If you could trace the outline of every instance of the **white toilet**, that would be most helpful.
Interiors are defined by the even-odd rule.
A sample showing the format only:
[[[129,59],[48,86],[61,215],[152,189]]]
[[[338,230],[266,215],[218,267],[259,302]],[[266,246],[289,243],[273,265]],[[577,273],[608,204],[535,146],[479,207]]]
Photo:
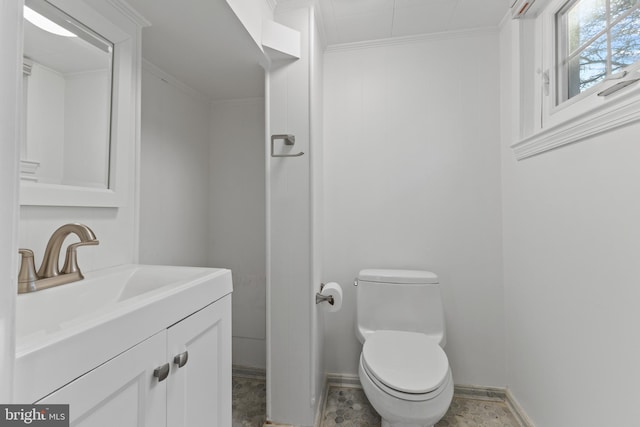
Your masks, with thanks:
[[[359,367],[359,378],[365,393],[371,404],[382,418],[382,427],[431,427],[443,417],[448,409],[453,397],[453,380],[447,357],[443,349],[445,342],[445,329],[443,308],[437,276],[428,271],[367,269],[360,271],[357,281],[357,311],[356,334],[363,346]]]

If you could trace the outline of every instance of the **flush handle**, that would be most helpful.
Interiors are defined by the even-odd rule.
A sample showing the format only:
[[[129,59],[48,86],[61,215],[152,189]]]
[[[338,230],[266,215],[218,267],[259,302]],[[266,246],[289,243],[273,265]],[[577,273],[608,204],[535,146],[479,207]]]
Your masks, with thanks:
[[[178,368],[185,366],[188,360],[188,351],[186,351],[182,353],[175,356],[173,360],[174,364],[178,365]]]
[[[158,381],[161,382],[166,379],[169,373],[170,369],[170,367],[169,363],[165,363],[165,364],[155,369],[153,373],[153,376],[158,378]]]

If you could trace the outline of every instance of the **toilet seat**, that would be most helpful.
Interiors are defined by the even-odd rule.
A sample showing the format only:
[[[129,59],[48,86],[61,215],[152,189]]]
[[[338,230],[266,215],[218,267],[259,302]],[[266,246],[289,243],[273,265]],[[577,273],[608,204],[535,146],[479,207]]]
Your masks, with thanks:
[[[428,400],[438,395],[441,388],[448,378],[449,366],[447,356],[438,343],[425,334],[414,332],[381,330],[374,333],[364,343],[361,359],[364,370],[375,384],[390,395],[406,400]]]

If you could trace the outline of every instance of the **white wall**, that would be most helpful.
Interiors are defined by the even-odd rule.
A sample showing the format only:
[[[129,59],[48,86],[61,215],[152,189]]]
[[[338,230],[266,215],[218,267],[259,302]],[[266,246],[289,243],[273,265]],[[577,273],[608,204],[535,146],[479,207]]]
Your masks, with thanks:
[[[65,80],[63,75],[38,63],[33,63],[32,72],[27,79],[28,90],[27,107],[27,122],[26,127],[27,141],[26,139],[28,160],[40,161],[40,165],[36,173],[39,182],[61,184],[63,176],[65,133]]]
[[[154,264],[208,266],[209,200],[209,134],[210,108],[207,102],[199,98],[150,64],[145,62],[142,77],[142,97],[140,195],[140,262]]]
[[[210,157],[210,175],[208,196],[211,214],[209,224],[208,261],[211,266],[231,268],[233,275],[234,290],[233,297],[233,364],[265,369],[266,273],[265,175],[264,145],[265,121],[264,98],[213,102],[210,115],[211,148]]]
[[[264,98],[213,102],[205,101],[199,94],[149,63],[145,61],[142,83],[142,131],[140,209],[140,262],[153,264],[192,265],[230,268],[233,273],[234,288],[233,301],[233,364],[265,369],[265,244]]]
[[[99,246],[86,246],[78,249],[78,264],[84,272],[121,264],[134,262],[137,252],[133,208],[131,199],[126,207],[116,208],[46,207],[34,206],[20,206],[20,221],[19,244],[20,248],[28,248],[34,250],[36,267],[40,265],[45,248],[51,234],[60,226],[67,223],[76,222],[85,224],[91,228],[100,242]],[[67,242],[78,241],[72,234]],[[65,256],[62,252],[60,266]]]
[[[15,311],[17,271],[18,173],[19,143],[21,130],[19,109],[15,108],[22,96],[21,82],[22,78],[22,41],[19,35],[22,34],[22,9],[23,1],[0,1],[0,75],[0,379],[0,402],[7,403],[12,402],[13,369],[15,353]]]
[[[271,0],[226,0],[227,3],[236,15],[259,48],[262,49],[262,28],[263,20],[268,19],[273,19],[273,11],[271,5]]]
[[[318,218],[317,180],[323,178],[317,156],[321,148],[319,116],[314,108],[322,106],[316,98],[320,91],[316,77],[321,64],[318,60],[313,2],[294,2],[277,6],[276,22],[300,32],[301,44],[301,59],[272,63],[267,76],[267,134],[295,134],[295,145],[286,147],[282,140],[276,141],[276,152],[292,154],[304,152],[301,157],[267,157],[267,305],[267,419],[278,424],[309,426],[314,424],[321,400],[320,390],[323,384],[317,379],[322,377],[320,348],[322,331],[320,324],[322,307],[315,304],[314,296],[320,287],[320,254],[314,245],[322,238],[316,234],[321,230],[312,223]]]
[[[18,232],[17,243],[12,238],[13,254],[18,247],[34,249],[36,261],[40,265],[45,247],[53,231],[65,223],[80,222],[91,227],[100,241],[100,245],[78,249],[78,263],[84,272],[115,265],[134,262],[137,258],[137,239],[136,165],[138,145],[137,134],[139,99],[139,77],[136,56],[138,25],[107,3],[90,1],[88,6],[108,17],[108,26],[97,18],[98,14],[84,11],[105,29],[116,31],[123,36],[122,63],[130,64],[129,73],[124,73],[119,86],[128,101],[121,104],[118,131],[118,191],[122,196],[123,207],[115,208],[39,206],[20,206],[18,231],[14,228],[11,233]],[[0,2],[0,15],[12,10],[15,22],[22,23],[21,2]],[[16,257],[12,259],[13,265],[9,270],[1,269],[11,273],[11,278],[3,282],[10,286],[12,293],[16,293]],[[2,204],[17,210],[17,200],[8,192],[2,193]],[[2,80],[11,76],[5,74],[4,63],[11,63],[11,52],[6,52],[4,46],[0,52],[2,56]],[[15,109],[21,102],[14,97],[5,97],[6,92],[2,90],[2,99],[12,101],[14,113],[5,116],[18,119]],[[3,31],[16,31],[16,25],[9,24],[5,27],[6,22],[2,16],[1,24],[3,44],[6,35]],[[22,62],[21,41],[18,45],[19,64]],[[6,383],[11,377],[2,375],[3,391]],[[11,149],[3,150],[1,155],[11,157]],[[3,139],[1,144],[11,144],[12,138]],[[16,34],[22,34],[18,23]],[[3,103],[2,116],[4,121],[5,113]],[[19,90],[20,86],[14,84],[14,90]],[[67,243],[72,242],[74,238],[70,237]],[[3,167],[3,189],[5,184]],[[125,58],[128,52],[133,56]]]
[[[36,268],[40,265],[44,251],[50,236],[58,227],[66,223],[77,222],[85,224],[91,228],[100,242],[98,246],[83,247],[78,250],[78,262],[83,272],[136,261],[138,253],[136,219],[136,183],[135,178],[136,140],[123,140],[118,149],[124,153],[122,162],[117,167],[125,171],[122,176],[125,181],[121,183],[124,205],[118,208],[27,206],[20,206],[19,247],[32,249],[35,254]],[[42,135],[42,152],[33,158],[44,161],[39,171],[46,169],[45,162],[47,158],[59,157],[56,182],[61,182],[64,149],[62,145],[50,147],[46,132]],[[55,116],[56,126],[60,127],[64,136],[64,115]],[[64,112],[64,82],[62,82],[59,110]],[[43,131],[36,120],[28,126],[28,132],[32,134],[35,128]],[[78,239],[73,236],[69,236],[69,243]],[[61,252],[61,264],[64,257],[64,251]],[[38,80],[29,80],[30,85]],[[139,86],[133,81],[134,89]],[[127,137],[133,136],[135,132],[131,132]],[[135,92],[131,95],[137,99]],[[30,99],[29,107],[33,106]]]
[[[70,185],[93,186],[104,188],[108,182],[110,119],[109,121],[111,100],[110,81],[111,76],[108,69],[65,75],[64,140],[63,183]]]
[[[505,386],[500,183],[498,41],[497,32],[477,31],[411,39],[397,42],[349,45],[330,48],[325,58],[325,137],[324,182],[325,204],[324,279],[342,282],[344,290],[343,310],[327,317],[325,351],[327,372],[355,375],[361,346],[354,335],[356,289],[351,285],[359,270],[365,268],[406,268],[432,270],[440,277],[447,321],[447,351],[456,384]]]
[[[640,368],[640,342],[638,338],[640,287],[638,283],[638,260],[640,256],[640,151],[638,147],[639,123],[519,162],[515,161],[510,146],[515,119],[512,115],[510,86],[511,72],[509,55],[513,24],[509,23],[502,31],[501,79],[503,88],[502,137],[504,212],[504,272],[507,337],[508,385],[535,425],[547,427],[575,426],[592,427],[607,425],[636,426],[640,417]]]
[[[65,75],[34,61],[30,75],[24,80],[27,87],[26,140],[24,144],[25,159],[40,162],[36,175],[39,182],[81,186],[106,188],[109,162],[110,113],[110,75],[107,70],[103,70]]]

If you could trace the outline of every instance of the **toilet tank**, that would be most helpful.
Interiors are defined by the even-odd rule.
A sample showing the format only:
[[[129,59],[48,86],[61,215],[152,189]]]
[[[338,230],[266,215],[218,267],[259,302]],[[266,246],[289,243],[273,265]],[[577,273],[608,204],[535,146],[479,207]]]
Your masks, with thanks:
[[[367,269],[360,271],[357,279],[356,334],[362,344],[370,334],[378,330],[394,330],[418,332],[431,336],[442,348],[446,343],[444,313],[439,284],[437,275],[431,272],[414,270],[395,270]]]

